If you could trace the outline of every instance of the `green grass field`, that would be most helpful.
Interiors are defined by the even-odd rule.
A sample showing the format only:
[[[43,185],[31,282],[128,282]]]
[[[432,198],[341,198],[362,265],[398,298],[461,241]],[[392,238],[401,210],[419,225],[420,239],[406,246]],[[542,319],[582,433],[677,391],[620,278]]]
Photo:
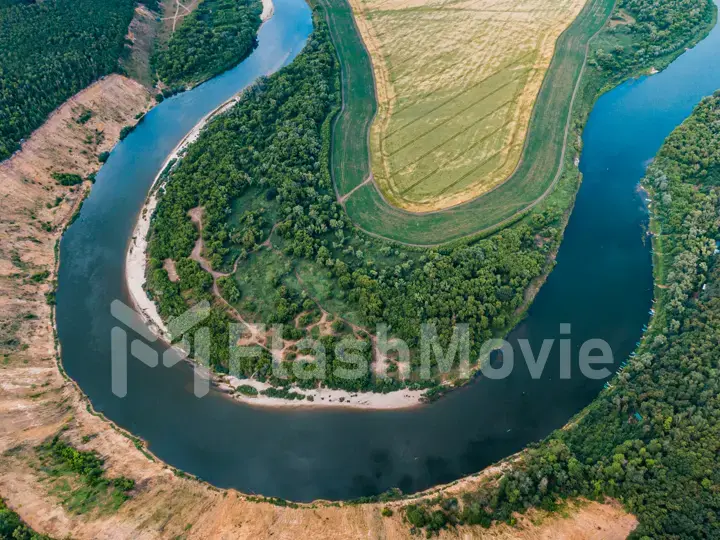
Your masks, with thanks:
[[[548,194],[561,174],[566,139],[569,130],[573,99],[586,59],[590,39],[603,28],[614,7],[614,0],[590,0],[578,17],[559,39],[556,52],[545,78],[532,115],[529,132],[519,167],[507,181],[492,191],[470,202],[440,212],[417,214],[398,209],[387,202],[372,182],[365,183],[370,174],[369,149],[367,135],[376,107],[370,59],[359,35],[347,0],[320,0],[326,12],[332,36],[342,67],[343,108],[334,125],[331,169],[340,197],[351,193],[344,202],[348,214],[356,226],[371,234],[408,244],[421,245],[434,245],[489,231],[516,219]]]
[[[319,0],[319,4],[324,7],[328,19],[330,32],[340,59],[343,108],[335,119],[332,139],[331,162],[344,165],[340,167],[333,167],[333,176],[339,195],[346,194],[363,181],[369,175],[369,149],[368,132],[377,108],[374,93],[374,85],[371,62],[358,33],[351,11],[345,0]]]

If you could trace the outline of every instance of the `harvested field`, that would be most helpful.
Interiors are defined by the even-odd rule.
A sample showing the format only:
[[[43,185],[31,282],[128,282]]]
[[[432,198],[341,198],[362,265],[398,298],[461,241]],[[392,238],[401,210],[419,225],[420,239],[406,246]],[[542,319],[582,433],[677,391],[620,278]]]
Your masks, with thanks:
[[[360,36],[364,19],[358,16],[356,26],[351,7],[346,0],[321,0],[342,67],[343,108],[336,118],[332,139],[332,171],[338,196],[355,225],[369,233],[408,244],[425,246],[438,244],[489,231],[512,222],[549,195],[562,175],[564,165],[573,163],[567,152],[567,140],[572,128],[571,119],[576,96],[581,86],[591,40],[606,24],[614,6],[613,0],[589,0],[558,40],[552,60],[544,75],[540,90],[529,118],[519,161],[509,168],[514,171],[507,180],[496,182],[491,190],[471,182],[473,165],[465,161],[476,154],[466,149],[448,165],[442,160],[452,155],[445,148],[434,149],[431,143],[416,149],[420,156],[430,148],[432,159],[423,157],[424,167],[443,169],[443,186],[426,184],[428,191],[421,192],[420,183],[412,189],[417,197],[414,208],[406,208],[389,193],[377,171],[373,142],[364,137],[378,108],[378,118],[382,118],[383,89],[392,87],[378,77],[378,105],[374,91],[372,62]],[[500,126],[492,114],[484,119],[469,100],[433,122],[444,127],[482,118],[480,124]],[[521,90],[527,88],[539,68],[537,58],[533,63],[516,56],[508,59],[527,70]],[[495,103],[502,84],[482,79],[487,96],[485,103]],[[482,134],[471,127],[472,136],[455,138],[469,141],[474,151],[484,144]],[[405,103],[419,103],[425,94],[419,90],[404,102],[392,95],[401,114]],[[440,211],[428,207],[417,213],[417,203],[430,199],[447,207]],[[465,92],[478,82],[473,72],[471,79],[459,78],[458,89]],[[437,50],[442,49],[443,35],[437,34],[427,38]],[[450,182],[459,197],[453,200],[443,191]],[[385,17],[379,3],[368,20]],[[424,141],[420,140],[402,149],[397,155],[409,152]],[[495,76],[509,84],[513,74],[509,72]],[[432,10],[427,6],[411,12],[419,17]],[[426,130],[435,127],[419,116],[414,125],[426,124]],[[408,38],[421,30],[411,31],[412,22],[406,21]],[[412,77],[418,85],[424,81],[421,73]],[[412,62],[413,55],[406,51],[405,56]],[[439,54],[436,65],[443,65]],[[390,113],[390,131],[394,124]],[[370,155],[374,158],[371,172]]]
[[[378,111],[370,133],[372,169],[377,184],[392,204],[413,211],[427,211],[445,208],[479,196],[506,181],[519,162],[535,100],[552,57],[557,39],[583,8],[584,0],[350,0],[360,33],[370,53],[376,84]]]

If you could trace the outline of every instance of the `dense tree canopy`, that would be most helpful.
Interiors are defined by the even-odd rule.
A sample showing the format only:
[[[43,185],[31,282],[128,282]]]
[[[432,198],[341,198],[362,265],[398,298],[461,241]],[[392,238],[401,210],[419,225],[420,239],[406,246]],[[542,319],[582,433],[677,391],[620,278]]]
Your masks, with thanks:
[[[234,66],[247,57],[256,45],[256,34],[260,24],[261,2],[257,0],[203,0],[193,13],[185,17],[165,47],[156,52],[153,62],[159,78],[169,86],[201,82]]]
[[[0,0],[0,160],[7,158],[19,147],[19,142],[42,124],[51,111],[96,79],[117,69],[129,23],[133,15],[134,0],[45,0],[41,2],[30,2],[11,0]]]
[[[609,33],[616,39],[608,41],[601,40],[602,45],[595,53],[593,63],[601,69],[619,76],[624,76],[639,68],[644,70],[653,65],[659,69],[691,43],[700,35],[699,29],[707,27],[712,23],[715,13],[715,8],[712,0],[620,0],[618,6],[630,19],[616,26]]]

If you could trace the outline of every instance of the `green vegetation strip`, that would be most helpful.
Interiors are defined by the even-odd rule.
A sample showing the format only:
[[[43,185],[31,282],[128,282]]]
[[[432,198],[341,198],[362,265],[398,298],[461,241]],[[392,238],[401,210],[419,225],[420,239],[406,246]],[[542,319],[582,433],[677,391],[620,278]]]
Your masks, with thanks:
[[[579,16],[559,39],[555,54],[535,106],[521,164],[515,173],[501,186],[471,202],[438,212],[420,214],[407,212],[392,206],[385,200],[372,181],[360,187],[345,201],[346,211],[355,225],[369,233],[403,243],[418,245],[434,245],[485,232],[511,221],[530,209],[550,192],[561,175],[574,100],[586,62],[591,38],[603,28],[613,9],[614,0],[590,0]],[[320,0],[325,7],[332,36],[342,68],[343,80],[343,108],[336,121],[332,142],[332,173],[340,197],[365,183],[370,174],[368,132],[376,108],[372,70],[369,58],[356,27],[347,0]]]
[[[129,498],[129,494],[135,487],[134,481],[126,477],[108,478],[104,466],[104,460],[95,452],[79,450],[56,436],[36,449],[40,460],[40,468],[50,479],[51,493],[59,497],[64,506],[73,513],[83,514],[96,509],[103,511],[115,511]],[[93,437],[87,437],[88,442]]]

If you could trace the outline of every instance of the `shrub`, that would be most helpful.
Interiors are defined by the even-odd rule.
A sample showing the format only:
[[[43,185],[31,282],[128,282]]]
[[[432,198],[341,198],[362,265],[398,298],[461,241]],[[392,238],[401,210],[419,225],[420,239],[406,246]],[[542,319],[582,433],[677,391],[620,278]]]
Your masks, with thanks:
[[[57,182],[64,186],[72,186],[80,184],[83,182],[83,178],[79,174],[63,173],[53,173],[52,176]]]

